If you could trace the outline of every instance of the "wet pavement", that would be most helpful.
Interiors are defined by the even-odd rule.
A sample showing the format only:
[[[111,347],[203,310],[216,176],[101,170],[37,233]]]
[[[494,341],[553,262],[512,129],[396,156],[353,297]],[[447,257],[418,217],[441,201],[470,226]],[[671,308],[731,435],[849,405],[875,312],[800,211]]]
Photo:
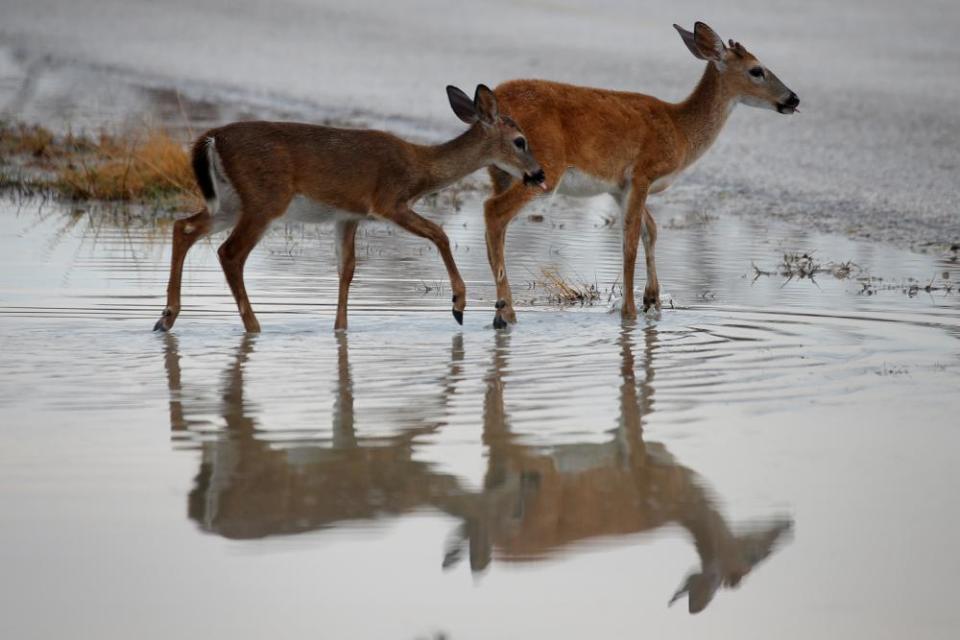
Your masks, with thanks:
[[[265,332],[245,336],[215,257],[215,242],[198,244],[187,259],[183,312],[170,335],[150,332],[164,299],[170,228],[125,212],[82,211],[31,201],[0,203],[0,533],[2,637],[338,637],[364,638],[635,637],[654,631],[667,636],[950,638],[960,620],[946,595],[960,570],[953,547],[960,344],[960,293],[910,291],[911,284],[954,283],[960,276],[956,262],[740,217],[706,218],[679,205],[661,205],[658,265],[666,304],[662,315],[624,326],[606,298],[618,281],[620,233],[611,202],[555,199],[512,225],[506,248],[521,322],[509,332],[495,332],[478,194],[467,193],[460,212],[429,210],[449,233],[470,294],[464,328],[452,320],[441,260],[428,244],[382,224],[361,227],[348,334],[332,333],[336,280],[331,228],[277,226],[250,258],[247,285]],[[772,271],[787,251],[812,252],[822,263],[853,261],[876,279],[870,296],[855,279],[756,277],[753,265]],[[595,306],[558,309],[538,281],[542,266],[601,289]]]

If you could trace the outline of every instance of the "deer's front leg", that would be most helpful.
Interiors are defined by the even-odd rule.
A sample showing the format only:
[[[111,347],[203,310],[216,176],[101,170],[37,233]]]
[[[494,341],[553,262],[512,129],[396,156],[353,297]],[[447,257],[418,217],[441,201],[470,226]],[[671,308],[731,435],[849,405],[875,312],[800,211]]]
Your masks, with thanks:
[[[496,329],[505,328],[507,324],[516,322],[516,316],[512,303],[512,296],[505,266],[505,237],[508,224],[519,212],[526,203],[535,195],[533,191],[518,181],[502,193],[488,199],[484,205],[486,241],[489,262],[496,286],[497,294],[496,310],[493,324]]]
[[[635,319],[637,315],[634,297],[634,277],[637,252],[643,221],[647,191],[647,185],[635,180],[624,206],[623,229],[623,276],[624,296],[621,314],[624,319]]]
[[[411,233],[429,240],[435,245],[445,264],[453,293],[452,300],[452,313],[457,323],[463,325],[463,313],[466,303],[465,285],[460,275],[450,250],[449,240],[442,228],[408,208],[404,207],[392,212],[386,212],[381,215],[397,224]]]
[[[180,310],[182,272],[186,255],[190,248],[201,238],[212,231],[212,216],[204,209],[188,218],[176,221],[173,226],[173,243],[171,257],[171,265],[167,291],[167,303],[160,318],[154,326],[154,331],[167,331],[172,328]]]

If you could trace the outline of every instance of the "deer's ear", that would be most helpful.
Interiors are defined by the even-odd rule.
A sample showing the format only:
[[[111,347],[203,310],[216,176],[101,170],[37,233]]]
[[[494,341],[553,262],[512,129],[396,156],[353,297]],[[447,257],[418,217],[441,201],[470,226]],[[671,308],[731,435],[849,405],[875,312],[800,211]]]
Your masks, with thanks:
[[[448,85],[446,89],[451,108],[458,117],[464,122],[468,124],[472,124],[477,121],[479,117],[474,102],[460,89],[452,85]]]
[[[497,122],[499,115],[498,104],[494,92],[485,85],[479,84],[476,89],[474,100],[476,111],[482,121],[491,124]]]
[[[675,29],[677,30],[683,41],[691,53],[697,58],[703,60],[707,59],[699,50],[696,44],[694,33],[686,30],[676,24],[674,24]]]
[[[699,21],[695,23],[694,32],[695,44],[705,58],[717,62],[722,61],[723,55],[726,50],[726,46],[723,41],[715,31],[706,24]]]

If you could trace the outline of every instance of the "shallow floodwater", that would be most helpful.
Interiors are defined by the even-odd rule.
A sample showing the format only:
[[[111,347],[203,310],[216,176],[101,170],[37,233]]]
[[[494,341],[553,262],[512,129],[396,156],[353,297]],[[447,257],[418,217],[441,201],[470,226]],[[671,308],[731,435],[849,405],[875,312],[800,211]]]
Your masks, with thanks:
[[[348,334],[332,333],[336,278],[329,228],[277,227],[251,256],[246,284],[265,331],[245,336],[215,258],[216,241],[196,246],[187,262],[183,311],[172,334],[150,332],[162,306],[169,254],[168,231],[148,221],[27,202],[0,205],[0,637],[167,638],[173,637],[450,638],[815,637],[952,638],[960,619],[951,596],[960,567],[955,545],[960,356],[960,294],[921,289],[929,281],[956,283],[960,270],[953,262],[752,220],[691,216],[677,206],[656,210],[662,228],[658,256],[666,306],[661,314],[626,326],[608,307],[621,262],[619,225],[605,200],[541,206],[542,222],[524,215],[510,230],[507,255],[521,322],[509,332],[495,332],[478,197],[469,194],[461,212],[434,215],[449,232],[471,296],[463,328],[453,322],[440,258],[426,243],[381,224],[362,228]],[[870,296],[857,281],[823,274],[815,281],[755,275],[752,264],[769,271],[791,250],[810,251],[822,262],[851,260],[878,279]],[[596,306],[558,309],[538,282],[545,266],[575,282],[597,283],[604,297]]]

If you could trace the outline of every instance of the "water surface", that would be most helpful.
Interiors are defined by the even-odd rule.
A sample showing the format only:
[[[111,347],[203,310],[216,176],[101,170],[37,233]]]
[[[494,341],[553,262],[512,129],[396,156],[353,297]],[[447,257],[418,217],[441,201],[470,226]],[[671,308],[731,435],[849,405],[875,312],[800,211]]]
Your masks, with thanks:
[[[425,243],[384,225],[363,228],[347,335],[332,333],[336,278],[329,228],[277,227],[250,258],[247,284],[265,332],[245,336],[215,258],[215,242],[197,245],[188,260],[183,312],[170,335],[149,331],[164,302],[169,230],[152,222],[8,199],[0,208],[0,483],[0,636],[14,638],[210,637],[461,638],[704,637],[950,637],[960,620],[948,596],[960,568],[952,543],[956,527],[960,297],[956,292],[904,294],[896,283],[957,281],[956,264],[885,247],[736,218],[703,219],[667,205],[656,212],[663,228],[658,254],[666,307],[661,315],[624,325],[607,304],[558,310],[537,282],[543,265],[615,293],[619,261],[619,228],[606,202],[545,204],[543,222],[523,217],[511,228],[507,251],[521,322],[509,332],[495,332],[478,197],[468,196],[461,213],[433,212],[449,232],[470,293],[465,326],[453,322],[440,258]],[[813,251],[822,262],[852,260],[878,278],[876,295],[863,295],[856,280],[755,278],[752,263],[771,270],[788,250]]]

